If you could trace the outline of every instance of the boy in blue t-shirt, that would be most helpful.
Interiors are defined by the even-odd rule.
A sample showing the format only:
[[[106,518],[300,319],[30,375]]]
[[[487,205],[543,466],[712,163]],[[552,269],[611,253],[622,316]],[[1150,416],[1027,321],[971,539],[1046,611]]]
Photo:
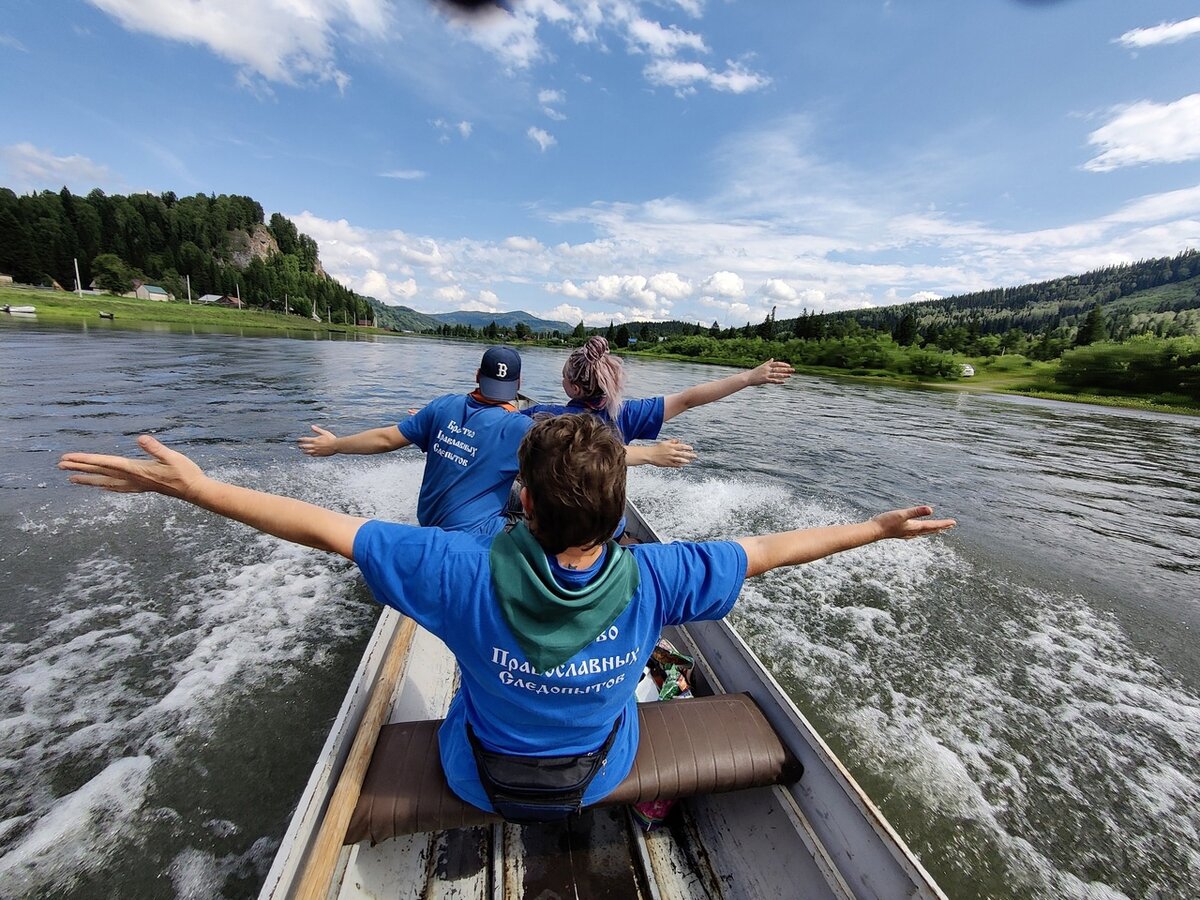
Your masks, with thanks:
[[[378,599],[407,614],[444,640],[459,662],[462,682],[439,734],[442,764],[450,787],[468,803],[492,810],[468,736],[472,730],[482,750],[520,757],[575,756],[609,748],[582,802],[596,803],[615,788],[630,770],[637,746],[636,683],[663,626],[723,617],[733,606],[744,578],[778,567],[806,562],[886,538],[909,538],[936,533],[955,525],[953,520],[930,520],[927,505],[884,513],[865,522],[713,542],[621,547],[609,539],[625,505],[625,449],[612,428],[590,415],[569,415],[536,422],[521,443],[519,458],[525,523],[493,537],[366,520],[210,479],[191,460],[145,435],[138,440],[152,461],[91,454],[64,454],[58,467],[76,473],[70,481],[120,492],[151,491],[173,496],[292,542],[338,553],[355,561]]]
[[[521,358],[515,349],[502,346],[488,348],[476,373],[477,389],[469,394],[449,394],[435,400],[398,425],[377,428],[340,438],[315,424],[310,426],[315,434],[297,439],[301,450],[309,456],[384,453],[414,444],[427,454],[418,502],[417,520],[421,525],[480,534],[497,534],[506,524],[505,511],[517,471],[516,450],[532,423],[526,416],[515,415],[521,372]]]

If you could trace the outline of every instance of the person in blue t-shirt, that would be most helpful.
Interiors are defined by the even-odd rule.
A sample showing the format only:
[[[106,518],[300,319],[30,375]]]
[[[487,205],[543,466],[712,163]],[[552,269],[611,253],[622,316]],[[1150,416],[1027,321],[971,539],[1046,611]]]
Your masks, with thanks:
[[[446,395],[435,400],[398,425],[376,428],[341,438],[315,424],[311,426],[314,435],[298,438],[300,449],[309,456],[384,453],[415,444],[427,455],[418,502],[417,521],[424,526],[492,535],[504,528],[510,492],[517,473],[517,447],[533,423],[526,417],[515,414],[521,374],[521,358],[515,349],[500,346],[487,349],[476,373],[477,389],[471,393]]]
[[[505,754],[522,760],[596,753],[603,763],[581,797],[584,804],[596,803],[616,787],[629,771],[638,745],[635,687],[663,626],[719,618],[731,611],[745,577],[817,559],[886,538],[910,538],[940,532],[956,524],[951,519],[931,520],[928,505],[888,512],[863,522],[721,541],[621,547],[609,538],[625,506],[626,452],[614,430],[592,415],[566,415],[538,420],[522,442],[519,454],[525,522],[493,537],[368,520],[213,480],[188,458],[145,435],[138,442],[151,461],[84,453],[65,453],[59,463],[73,482],[120,492],[152,491],[175,497],[295,543],[338,553],[356,562],[378,600],[403,612],[445,641],[460,663],[461,682],[439,734],[441,759],[449,786],[463,800],[488,811],[493,808],[473,754],[471,732],[481,752]]]
[[[789,363],[770,359],[754,369],[692,387],[674,394],[642,399],[624,399],[625,373],[621,359],[610,353],[608,341],[602,336],[593,336],[581,347],[572,352],[564,365],[562,385],[569,399],[567,404],[536,404],[521,411],[526,415],[580,413],[589,412],[616,426],[626,444],[639,439],[656,440],[665,423],[685,411],[727,397],[749,386],[784,383],[795,370]],[[680,442],[668,440],[644,451],[654,464],[679,467],[696,458],[692,448]],[[657,462],[658,457],[668,458],[668,453],[674,462]]]

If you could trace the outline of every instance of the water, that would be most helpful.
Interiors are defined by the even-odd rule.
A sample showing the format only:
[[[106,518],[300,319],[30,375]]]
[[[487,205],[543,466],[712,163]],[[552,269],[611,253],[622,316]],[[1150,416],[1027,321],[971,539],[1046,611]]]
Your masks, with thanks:
[[[1200,762],[1200,669],[1192,649],[1200,618],[1200,419],[799,378],[687,413],[663,431],[696,444],[702,459],[687,471],[634,470],[630,492],[666,538],[709,538],[851,520],[894,506],[927,501],[961,525],[944,539],[877,545],[748,583],[733,620],[952,897],[1190,897],[1200,894]],[[86,332],[0,325],[0,584],[0,897],[247,897],[255,895],[377,612],[349,563],[267,538],[165,498],[101,494],[68,485],[52,465],[65,449],[131,452],[135,434],[152,430],[223,478],[361,514],[412,521],[423,460],[413,449],[381,457],[303,458],[292,442],[314,420],[342,434],[391,422],[435,394],[468,387],[481,347],[411,339],[328,341],[103,330]],[[632,395],[663,393],[726,373],[717,368],[630,361]],[[537,349],[526,353],[525,389],[555,397],[562,354]]]

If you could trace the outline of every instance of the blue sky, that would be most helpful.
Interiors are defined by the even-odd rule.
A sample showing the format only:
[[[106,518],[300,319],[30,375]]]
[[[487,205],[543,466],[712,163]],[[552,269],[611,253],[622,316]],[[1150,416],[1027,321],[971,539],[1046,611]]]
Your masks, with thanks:
[[[1200,7],[1196,3],[1110,0],[843,0],[512,0],[512,11],[466,25],[417,0],[5,0],[0,28],[0,184],[21,192],[46,189],[242,193],[289,217],[319,242],[324,268],[355,290],[425,311],[517,309],[588,324],[667,318],[735,324],[800,313],[893,303],[1032,281],[1200,247]]]

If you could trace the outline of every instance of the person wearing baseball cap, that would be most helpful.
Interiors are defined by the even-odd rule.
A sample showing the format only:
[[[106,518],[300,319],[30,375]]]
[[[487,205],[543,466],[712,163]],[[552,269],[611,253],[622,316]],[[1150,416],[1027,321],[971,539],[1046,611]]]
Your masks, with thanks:
[[[493,346],[484,353],[476,375],[477,389],[467,394],[449,394],[436,399],[397,425],[381,427],[340,438],[315,423],[310,427],[314,433],[297,439],[301,452],[317,458],[337,454],[378,454],[414,445],[427,454],[417,509],[419,525],[480,534],[498,534],[506,524],[505,512],[518,467],[517,447],[533,423],[529,417],[515,414],[521,375],[521,357],[513,347]]]

